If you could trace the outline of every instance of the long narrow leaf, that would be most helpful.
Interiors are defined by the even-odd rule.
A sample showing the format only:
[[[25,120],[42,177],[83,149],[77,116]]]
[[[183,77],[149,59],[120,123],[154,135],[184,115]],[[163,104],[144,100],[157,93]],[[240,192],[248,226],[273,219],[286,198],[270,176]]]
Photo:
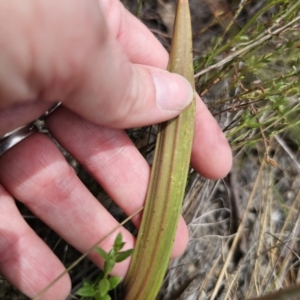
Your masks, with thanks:
[[[125,280],[126,300],[151,300],[155,298],[159,291],[167,268],[173,244],[184,195],[189,166],[193,135],[195,108],[195,100],[179,117],[160,124],[158,134],[150,183],[141,225],[129,272]],[[168,70],[182,75],[187,78],[194,88],[194,79],[192,57],[192,41],[191,24],[188,0],[179,0],[178,3]]]

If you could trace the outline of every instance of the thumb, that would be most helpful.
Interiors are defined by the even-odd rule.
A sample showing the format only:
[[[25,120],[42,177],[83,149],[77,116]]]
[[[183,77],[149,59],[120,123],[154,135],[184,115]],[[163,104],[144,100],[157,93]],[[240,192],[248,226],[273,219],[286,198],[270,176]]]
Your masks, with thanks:
[[[164,70],[142,65],[132,64],[129,60],[116,40],[112,38],[108,38],[105,43],[101,43],[93,49],[93,55],[89,55],[80,76],[80,83],[68,98],[64,102],[65,106],[89,120],[99,124],[111,127],[126,128],[158,123],[177,116],[192,100],[193,96],[193,91],[188,81],[179,75],[170,73]]]
[[[191,101],[193,92],[187,81],[178,75],[171,74],[166,71],[147,66],[133,64],[126,54],[124,48],[111,33],[107,26],[105,18],[97,1],[36,1],[32,4],[27,1],[22,2],[22,6],[15,5],[16,0],[8,2],[0,2],[0,25],[4,28],[0,33],[0,44],[4,46],[0,50],[0,99],[0,116],[7,115],[7,109],[14,111],[7,126],[0,118],[0,131],[10,130],[36,118],[53,103],[61,101],[65,106],[87,119],[101,125],[123,128],[132,127],[160,122],[178,115]],[[122,28],[132,35],[135,33],[135,25]],[[19,107],[19,114],[16,114],[15,106]],[[154,44],[152,51],[158,51]],[[36,109],[29,109],[30,105]]]

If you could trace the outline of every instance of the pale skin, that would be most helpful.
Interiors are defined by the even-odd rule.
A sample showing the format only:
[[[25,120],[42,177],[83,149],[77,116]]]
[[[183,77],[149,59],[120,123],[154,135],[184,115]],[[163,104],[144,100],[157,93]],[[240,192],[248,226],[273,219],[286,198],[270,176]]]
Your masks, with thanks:
[[[46,120],[46,124],[52,134],[82,165],[103,187],[116,203],[129,215],[143,205],[149,180],[150,168],[122,129],[157,123],[177,116],[191,100],[191,88],[183,78],[165,71],[168,61],[168,54],[145,26],[123,8],[119,1],[112,0],[86,1],[61,0],[9,1],[0,0],[0,135],[37,118],[56,101],[62,101],[62,106]],[[40,132],[29,137],[0,157],[0,272],[20,290],[30,297],[34,296],[64,270],[64,266],[46,245],[25,222],[15,205],[13,197],[24,203],[36,215],[51,227],[64,239],[79,250],[83,252],[118,224],[84,186],[51,140]],[[220,128],[198,96],[194,140],[191,163],[194,169],[207,178],[216,179],[225,176],[231,168],[231,151]],[[65,299],[70,291],[70,278],[66,275],[40,299]],[[182,255],[188,241],[187,228],[181,217],[171,257]],[[130,258],[114,268],[114,275],[125,276],[130,263]],[[127,248],[134,248],[135,238],[122,227],[121,231]],[[115,233],[100,246],[109,251],[115,237]],[[103,261],[93,252],[90,257],[100,268]],[[133,221],[137,227],[140,221],[139,215]]]

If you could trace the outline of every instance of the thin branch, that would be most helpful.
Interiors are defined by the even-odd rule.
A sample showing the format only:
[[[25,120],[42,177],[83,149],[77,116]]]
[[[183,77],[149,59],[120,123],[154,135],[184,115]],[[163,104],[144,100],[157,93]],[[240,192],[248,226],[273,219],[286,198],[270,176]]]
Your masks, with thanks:
[[[215,64],[212,65],[197,73],[196,73],[194,77],[197,78],[209,72],[210,71],[218,68],[221,67],[227,63],[230,62],[241,55],[248,52],[257,46],[261,45],[261,44],[270,39],[274,36],[279,34],[289,28],[293,25],[300,20],[300,15],[299,15],[290,22],[283,26],[272,32],[270,28],[267,32],[269,32],[249,45],[241,49],[236,51],[232,54],[225,58]]]

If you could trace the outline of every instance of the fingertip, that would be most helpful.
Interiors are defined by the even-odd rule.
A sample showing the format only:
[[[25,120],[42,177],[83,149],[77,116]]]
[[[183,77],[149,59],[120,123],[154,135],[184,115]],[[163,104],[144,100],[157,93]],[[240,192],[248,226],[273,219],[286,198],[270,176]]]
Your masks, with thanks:
[[[188,230],[185,222],[181,215],[180,217],[174,241],[173,250],[172,248],[171,258],[175,258],[181,256],[184,252],[187,246],[189,237]]]
[[[2,275],[18,289],[24,294],[31,298],[35,297],[61,274],[66,270],[61,262],[44,242],[29,226],[21,216],[13,198],[10,195],[6,186],[0,186],[1,209],[0,213],[1,225],[1,237],[3,237],[0,244],[0,270]],[[48,290],[40,294],[38,299],[43,300],[64,300],[69,295],[71,288],[71,281],[67,272]],[[3,171],[3,167],[0,170]]]
[[[198,98],[197,104],[194,140],[192,151],[191,163],[195,170],[208,179],[219,179],[225,177],[231,169],[232,163],[232,151],[226,138],[220,127],[208,110],[203,102]]]
[[[126,9],[120,1],[100,1],[109,28],[113,35],[122,46],[127,56],[132,63],[152,66],[163,69],[167,68],[169,57],[168,53],[150,30],[135,16]]]
[[[24,273],[27,271],[30,279],[27,283],[25,277],[23,282],[19,282],[19,288],[26,294],[31,297],[37,297],[41,300],[63,300],[67,298],[70,293],[71,289],[71,281],[69,275],[65,270],[65,268],[56,256],[54,256],[50,249],[43,245],[39,245],[41,246],[31,250],[32,254],[24,254],[24,261],[26,261],[27,257],[27,262],[29,266],[32,266],[32,270],[25,270]],[[65,273],[63,276],[63,271]],[[25,266],[26,262],[24,262]]]
[[[193,100],[194,94],[191,84],[183,77],[177,74],[165,71],[159,70],[161,69],[150,68],[150,73],[155,87],[156,95],[156,101],[158,108],[163,110],[174,111],[181,111],[187,107]]]
[[[70,294],[71,290],[71,281],[69,276],[67,275],[66,275],[61,278],[47,291],[41,295],[38,299],[43,300],[54,300],[52,299],[61,300],[67,299]]]

